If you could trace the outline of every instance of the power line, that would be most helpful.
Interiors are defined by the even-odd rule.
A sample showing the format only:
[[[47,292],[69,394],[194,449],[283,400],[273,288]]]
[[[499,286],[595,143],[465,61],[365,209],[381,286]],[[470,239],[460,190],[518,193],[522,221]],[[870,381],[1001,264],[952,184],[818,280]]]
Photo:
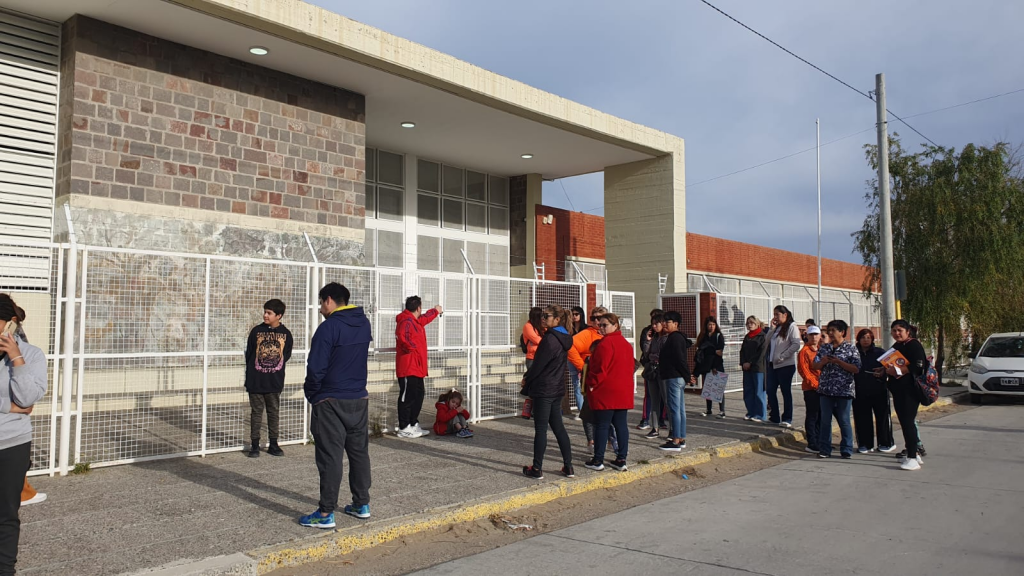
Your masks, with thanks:
[[[701,2],[728,18],[737,24],[797,59],[860,95],[873,101],[875,100],[870,94],[860,90],[800,56],[730,15],[706,0],[701,0]],[[939,147],[936,143],[908,123],[902,118],[887,108],[886,111],[903,124],[933,145]]]
[[[575,208],[563,184],[561,179],[558,180],[558,181],[565,196],[572,210],[575,211]]]
[[[907,118],[913,118],[932,114],[982,102],[1018,93],[1024,92],[1024,88],[1018,89],[986,97],[941,108],[904,117]]]

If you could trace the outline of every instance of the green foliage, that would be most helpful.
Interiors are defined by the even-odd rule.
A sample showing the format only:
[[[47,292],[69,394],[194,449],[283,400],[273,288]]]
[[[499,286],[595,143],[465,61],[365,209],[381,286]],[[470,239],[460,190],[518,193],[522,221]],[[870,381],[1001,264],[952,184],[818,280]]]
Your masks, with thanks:
[[[959,360],[973,339],[974,346],[992,332],[1024,329],[1024,186],[1018,154],[1003,142],[985,148],[969,144],[959,152],[951,148],[927,146],[914,155],[905,152],[896,134],[890,141],[889,160],[894,266],[907,272],[908,301],[903,304],[904,316],[920,327],[922,338],[937,337],[939,350],[936,365],[941,370],[946,350]],[[878,182],[873,179],[865,196],[869,210],[860,231],[854,233],[855,247],[872,271],[865,281],[865,290],[879,282]],[[865,146],[867,161],[877,169],[877,146]]]
[[[86,474],[91,471],[91,462],[80,462],[75,464],[73,468],[70,472],[70,474],[77,475],[81,475]]]

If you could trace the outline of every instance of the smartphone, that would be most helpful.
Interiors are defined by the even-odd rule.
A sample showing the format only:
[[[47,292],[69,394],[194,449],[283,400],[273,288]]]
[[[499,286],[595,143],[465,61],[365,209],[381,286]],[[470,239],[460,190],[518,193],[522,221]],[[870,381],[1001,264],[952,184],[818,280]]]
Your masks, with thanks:
[[[18,322],[14,321],[9,321],[6,325],[0,336],[13,336],[18,330],[19,326]]]

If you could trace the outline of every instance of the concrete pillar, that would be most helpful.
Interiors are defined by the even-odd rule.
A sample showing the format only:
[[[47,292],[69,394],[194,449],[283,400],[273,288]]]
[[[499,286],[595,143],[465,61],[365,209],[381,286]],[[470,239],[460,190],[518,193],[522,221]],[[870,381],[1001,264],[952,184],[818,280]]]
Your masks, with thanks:
[[[512,277],[523,278],[534,278],[533,264],[536,259],[536,206],[542,204],[542,190],[543,180],[541,174],[529,174],[513,178],[510,184],[511,227],[510,236],[510,273]],[[547,279],[553,279],[554,270],[547,270]]]
[[[606,167],[604,172],[606,260],[610,290],[635,292],[636,318],[644,318],[657,303],[659,273],[668,275],[667,293],[685,292],[687,287],[686,266],[685,192],[683,142],[679,139],[677,149],[672,153],[653,159]]]

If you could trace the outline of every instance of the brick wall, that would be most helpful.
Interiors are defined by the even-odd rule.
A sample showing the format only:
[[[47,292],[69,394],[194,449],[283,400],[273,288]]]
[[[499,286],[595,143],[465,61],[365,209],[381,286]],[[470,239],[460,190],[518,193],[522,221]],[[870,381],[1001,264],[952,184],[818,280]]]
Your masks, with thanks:
[[[62,53],[61,134],[57,197],[71,193],[168,206],[361,229],[364,219],[365,100],[363,96],[132,31],[78,15],[64,24]]]
[[[536,208],[536,256],[538,264],[545,264],[546,278],[550,280],[565,280],[565,259],[570,256],[603,260],[605,256],[605,234],[604,221],[602,217],[545,206],[539,204]],[[552,224],[544,224],[543,219],[549,215],[553,216]]]

